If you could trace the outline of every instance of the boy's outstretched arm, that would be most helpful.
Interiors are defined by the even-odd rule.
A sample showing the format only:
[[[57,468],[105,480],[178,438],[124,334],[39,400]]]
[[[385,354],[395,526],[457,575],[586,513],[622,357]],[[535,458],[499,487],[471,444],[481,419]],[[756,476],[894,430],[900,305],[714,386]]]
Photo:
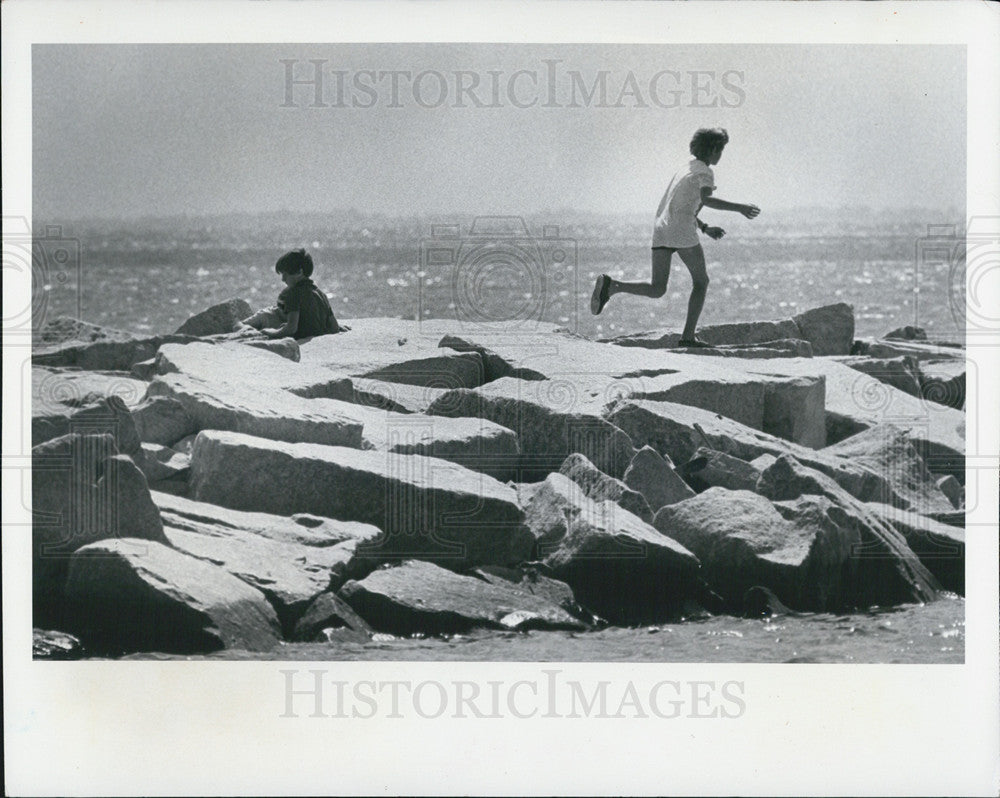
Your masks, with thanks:
[[[760,212],[759,207],[749,204],[734,203],[719,198],[711,197],[712,189],[706,187],[701,190],[703,206],[718,210],[731,211],[740,213],[749,219],[755,218]]]
[[[281,328],[267,329],[261,330],[268,338],[274,339],[292,336],[297,332],[299,317],[299,311],[290,311],[286,322]]]

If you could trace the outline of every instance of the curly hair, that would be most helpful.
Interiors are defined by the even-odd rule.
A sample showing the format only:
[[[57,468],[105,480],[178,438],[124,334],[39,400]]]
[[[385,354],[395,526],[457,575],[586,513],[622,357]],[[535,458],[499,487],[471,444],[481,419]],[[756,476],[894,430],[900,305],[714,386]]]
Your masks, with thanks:
[[[701,160],[706,160],[715,149],[719,147],[724,146],[728,143],[729,137],[727,131],[722,128],[701,128],[696,131],[691,140],[689,149],[692,155]]]
[[[312,258],[302,247],[291,251],[280,257],[275,264],[275,271],[279,274],[285,273],[292,274],[296,274],[300,273],[309,278],[313,272],[314,266]]]

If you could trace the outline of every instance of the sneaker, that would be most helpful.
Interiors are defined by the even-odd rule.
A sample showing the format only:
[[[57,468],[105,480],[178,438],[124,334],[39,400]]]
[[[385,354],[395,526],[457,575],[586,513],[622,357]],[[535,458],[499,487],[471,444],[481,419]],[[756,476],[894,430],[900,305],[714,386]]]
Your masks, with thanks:
[[[602,311],[609,299],[609,292],[611,280],[608,275],[602,274],[596,279],[595,286],[591,299],[591,311],[593,315],[599,315]]]
[[[691,339],[680,339],[677,344],[677,348],[713,348],[712,345],[695,338]]]

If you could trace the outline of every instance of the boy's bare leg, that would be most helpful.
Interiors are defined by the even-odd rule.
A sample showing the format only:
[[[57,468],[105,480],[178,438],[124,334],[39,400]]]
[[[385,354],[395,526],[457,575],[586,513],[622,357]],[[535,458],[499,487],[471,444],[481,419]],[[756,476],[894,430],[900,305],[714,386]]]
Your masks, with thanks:
[[[703,249],[700,244],[692,248],[679,249],[678,253],[691,275],[693,286],[689,300],[687,316],[682,335],[682,340],[694,340],[698,320],[703,307],[709,283]]]
[[[283,315],[274,307],[270,307],[259,310],[249,317],[241,321],[238,329],[244,329],[244,326],[259,330],[266,327],[281,326],[284,322],[282,318]]]
[[[671,256],[675,250],[670,248],[652,249],[652,274],[650,282],[626,282],[611,280],[609,290],[609,296],[618,293],[624,293],[652,298],[662,297],[666,292],[670,268]]]

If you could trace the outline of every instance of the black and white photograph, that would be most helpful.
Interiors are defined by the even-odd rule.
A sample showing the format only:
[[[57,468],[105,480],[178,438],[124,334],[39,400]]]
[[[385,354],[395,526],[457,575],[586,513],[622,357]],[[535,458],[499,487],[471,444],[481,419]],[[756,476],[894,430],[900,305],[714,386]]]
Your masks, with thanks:
[[[1000,260],[995,83],[982,70],[1000,60],[996,8],[960,2],[949,35],[932,23],[941,3],[786,3],[292,4],[68,4],[4,4],[4,647],[7,755],[19,757],[7,785],[11,794],[604,793],[995,794],[997,787],[997,361]],[[911,749],[899,773],[879,767],[886,746]],[[750,8],[773,21],[769,33],[746,35]],[[205,774],[214,745],[234,745],[217,773]],[[720,747],[741,752],[730,773],[717,767]],[[67,744],[53,766],[39,748]],[[779,769],[787,754],[816,761]],[[108,771],[123,753],[132,774]]]

